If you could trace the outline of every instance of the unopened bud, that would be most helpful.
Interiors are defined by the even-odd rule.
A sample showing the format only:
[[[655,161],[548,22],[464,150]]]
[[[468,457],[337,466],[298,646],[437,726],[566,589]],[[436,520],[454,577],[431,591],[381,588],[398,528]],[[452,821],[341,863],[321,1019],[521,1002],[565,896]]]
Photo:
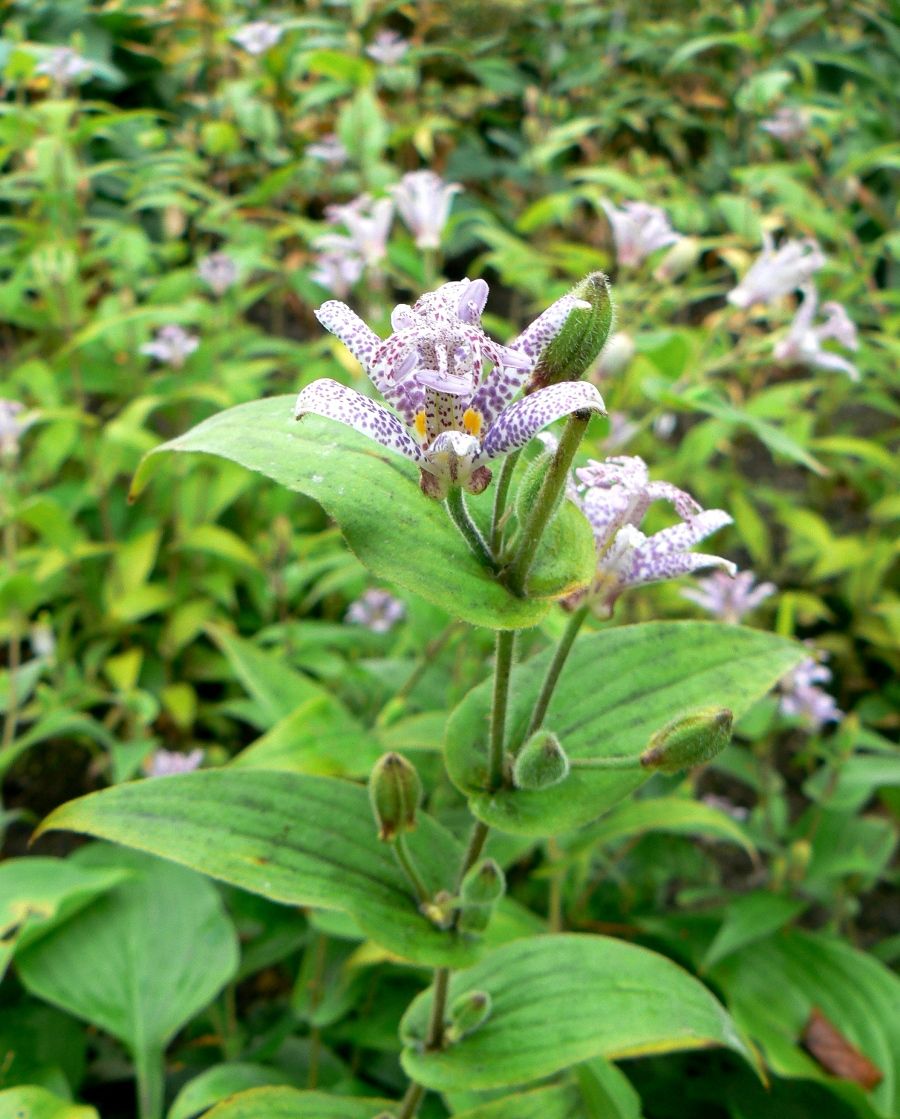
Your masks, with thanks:
[[[702,251],[702,247],[699,239],[689,236],[682,236],[669,250],[662,259],[653,274],[655,280],[662,283],[671,282],[681,277],[696,263]]]
[[[539,790],[548,788],[561,782],[568,776],[570,765],[569,760],[556,735],[546,730],[538,730],[524,745],[515,760],[513,768],[513,779],[516,787],[525,790]]]
[[[479,862],[468,871],[463,880],[460,890],[460,899],[464,907],[473,906],[493,906],[503,897],[505,890],[505,876],[499,865],[490,857]]]
[[[421,783],[415,767],[401,755],[391,752],[379,759],[372,772],[369,783],[369,792],[372,809],[379,828],[379,839],[390,842],[400,833],[413,830],[416,824],[415,814],[421,795]]]
[[[607,277],[602,272],[593,272],[573,288],[570,294],[573,298],[588,303],[589,307],[577,306],[570,311],[563,327],[541,354],[526,391],[530,393],[540,388],[563,381],[574,381],[580,379],[599,354],[606,342],[614,324],[614,308]]]
[[[555,457],[555,448],[542,451],[527,467],[517,488],[515,500],[515,512],[520,522],[524,520],[534,505],[548,471]],[[557,509],[565,496],[564,487],[561,487],[556,503]]]
[[[596,372],[598,380],[604,380],[616,377],[622,373],[633,358],[635,351],[635,344],[630,335],[623,332],[616,332],[608,341],[601,354]]]
[[[492,1005],[491,997],[487,991],[472,991],[457,998],[453,1003],[450,1010],[450,1022],[445,1032],[446,1041],[451,1044],[478,1029],[490,1016]]]
[[[733,718],[732,711],[722,708],[705,708],[677,718],[658,731],[654,733],[639,759],[643,767],[658,770],[664,773],[673,774],[709,761],[721,752],[730,743]]]

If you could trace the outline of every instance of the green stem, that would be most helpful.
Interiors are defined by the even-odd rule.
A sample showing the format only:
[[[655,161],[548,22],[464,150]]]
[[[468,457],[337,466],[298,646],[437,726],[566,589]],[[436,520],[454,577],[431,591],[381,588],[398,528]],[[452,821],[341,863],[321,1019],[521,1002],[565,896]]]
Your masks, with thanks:
[[[498,630],[496,644],[493,698],[490,733],[488,779],[488,790],[495,791],[502,785],[507,711],[509,687],[515,640],[515,631]]]
[[[397,1119],[412,1119],[417,1114],[419,1106],[425,1094],[425,1088],[416,1082],[411,1082],[402,1102],[401,1107]]]
[[[576,612],[572,614],[549,667],[524,738],[524,742],[541,727],[560,675],[576,638],[589,612],[589,604],[585,603]]]
[[[620,756],[589,758],[572,758],[570,762],[571,768],[586,769],[631,770],[637,770],[643,768],[642,756],[637,754],[632,756]]]
[[[466,873],[474,866],[481,854],[489,833],[489,825],[479,820],[474,825],[466,852],[461,866],[456,885],[456,892],[458,893]],[[462,911],[457,910],[457,920]]]
[[[140,1047],[135,1054],[135,1069],[138,1098],[138,1112],[140,1119],[162,1119],[164,1095],[164,1078],[163,1051],[155,1047]]]
[[[9,617],[11,628],[9,640],[8,667],[8,693],[7,706],[4,718],[2,738],[0,742],[0,753],[11,747],[14,739],[18,720],[18,672],[21,662],[21,644],[19,611],[10,610]],[[8,501],[2,511],[7,519],[3,527],[3,548],[8,574],[12,575],[16,566],[16,526],[12,519],[12,504]],[[5,485],[9,480],[4,470],[2,478]]]
[[[494,568],[494,561],[485,539],[472,519],[466,506],[462,489],[457,486],[452,486],[445,501],[445,506],[449,514],[474,553],[481,562],[490,568]]]
[[[544,529],[557,507],[558,501],[565,487],[570,467],[590,419],[590,412],[577,412],[569,417],[554,458],[545,476],[535,501],[522,528],[518,551],[507,571],[507,581],[514,593],[524,597],[527,577],[534,562]]]
[[[516,451],[506,457],[502,466],[495,491],[489,546],[492,554],[496,560],[500,555],[504,523],[504,516],[510,487],[515,468],[521,453]]]
[[[423,904],[429,901],[431,895],[416,866],[406,843],[405,835],[401,832],[396,835],[392,845],[397,860],[413,888],[419,903]]]

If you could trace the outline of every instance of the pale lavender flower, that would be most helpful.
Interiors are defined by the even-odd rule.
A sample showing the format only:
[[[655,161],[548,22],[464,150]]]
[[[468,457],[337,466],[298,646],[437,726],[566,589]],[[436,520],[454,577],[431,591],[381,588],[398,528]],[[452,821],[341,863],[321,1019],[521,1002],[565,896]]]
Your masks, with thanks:
[[[755,584],[756,575],[747,569],[732,576],[722,571],[715,571],[709,576],[698,581],[696,587],[683,589],[681,593],[683,597],[693,602],[712,615],[727,623],[737,623],[778,589],[771,581]]]
[[[635,343],[629,335],[623,332],[616,332],[606,343],[600,355],[596,371],[597,376],[603,379],[615,377],[623,373],[635,354]]]
[[[92,71],[90,62],[73,49],[67,46],[59,46],[51,49],[35,68],[35,73],[48,76],[61,86],[65,86],[73,82],[84,74]]]
[[[38,658],[50,659],[54,656],[56,649],[56,639],[51,625],[46,621],[39,621],[32,626],[30,633],[30,642],[33,654]]]
[[[310,273],[310,277],[321,286],[339,298],[346,298],[352,288],[362,276],[364,269],[364,263],[361,257],[350,252],[333,250],[318,254],[315,260],[315,267]]]
[[[370,195],[364,194],[348,203],[328,206],[325,214],[331,224],[344,224],[349,235],[333,234],[322,234],[315,243],[326,251],[335,251],[359,255],[367,266],[377,265],[386,256],[388,236],[393,215],[393,202],[388,198],[374,200]]]
[[[24,405],[20,402],[8,399],[0,398],[0,458],[12,458],[19,452],[19,439],[28,426],[19,417],[24,410]]]
[[[818,685],[828,683],[833,678],[830,670],[811,656],[802,662],[780,682],[781,695],[780,708],[783,714],[801,719],[814,730],[820,730],[827,722],[839,722],[842,714],[833,697]]]
[[[457,183],[446,183],[433,171],[424,170],[405,174],[398,183],[389,189],[402,219],[414,236],[417,247],[424,250],[438,249],[440,243],[440,237],[448,219],[453,195],[464,189]]]
[[[640,429],[638,424],[630,420],[624,412],[612,411],[608,415],[610,427],[607,435],[603,442],[604,449],[610,452],[621,450],[637,434]]]
[[[760,122],[759,127],[784,143],[796,142],[805,138],[809,129],[809,120],[807,114],[801,110],[790,106],[782,106],[769,118]]]
[[[572,309],[585,303],[566,295],[545,311],[508,347],[490,340],[480,324],[489,289],[485,281],[463,279],[421,296],[414,306],[398,305],[391,315],[393,334],[384,342],[345,304],[329,300],[316,313],[320,322],[347,345],[394,412],[390,412],[370,398],[331,379],[319,379],[302,390],[296,404],[297,419],[311,413],[344,423],[419,466],[422,489],[430,496],[443,499],[453,484],[477,494],[491,481],[487,462],[524,446],[537,433],[556,420],[579,410],[604,411],[602,399],[594,386],[584,382],[565,382],[544,388],[510,404],[529,377],[540,355],[562,328]]]
[[[261,55],[277,44],[283,35],[284,29],[280,26],[267,20],[256,20],[243,26],[231,35],[232,40],[252,55]]]
[[[144,768],[148,777],[164,777],[191,772],[199,768],[204,758],[204,751],[200,748],[196,748],[186,753],[170,751],[159,747],[145,764]]]
[[[591,594],[609,608],[626,588],[677,577],[705,567],[720,566],[733,573],[737,570],[731,562],[716,556],[690,552],[690,548],[710,534],[731,523],[732,519],[724,510],[704,510],[689,494],[666,482],[649,480],[647,465],[638,456],[619,456],[602,461],[590,460],[586,466],[575,471],[578,482],[577,501],[593,530],[598,552],[598,572]],[[673,506],[681,521],[648,537],[638,529],[650,505],[657,500],[665,500]]]
[[[662,209],[642,202],[626,202],[619,208],[604,200],[601,204],[609,220],[615,243],[618,264],[622,267],[635,267],[657,249],[674,244],[680,239],[680,235],[672,229],[667,215]]]
[[[774,354],[778,361],[809,365],[845,373],[852,380],[859,380],[859,373],[855,366],[845,358],[823,348],[823,342],[832,339],[853,352],[859,348],[856,327],[841,304],[832,301],[823,304],[822,310],[826,317],[824,321],[814,326],[818,302],[818,294],[814,283],[803,285],[802,292],[803,298],[786,337],[775,345]]]
[[[375,633],[387,633],[405,617],[406,609],[403,603],[384,589],[370,588],[349,606],[344,620],[349,624],[362,626]]]
[[[677,417],[675,413],[669,412],[662,412],[653,421],[652,428],[654,435],[659,439],[664,441],[669,439],[675,431],[677,426]]]
[[[404,57],[408,50],[410,44],[398,32],[388,29],[383,29],[376,33],[372,43],[365,49],[365,53],[371,58],[382,65],[390,66],[395,65]]]
[[[237,267],[235,262],[226,252],[215,252],[205,257],[198,263],[197,274],[206,283],[216,296],[222,296],[237,281]]]
[[[824,266],[827,260],[814,239],[788,240],[776,250],[771,236],[764,231],[762,251],[738,285],[728,293],[727,298],[729,302],[738,307],[746,309],[757,303],[767,303],[792,292],[806,284],[815,272]]]
[[[333,167],[339,166],[348,160],[349,154],[345,146],[335,133],[328,133],[306,147],[306,154]]]
[[[177,324],[169,324],[158,330],[154,340],[141,346],[139,352],[153,357],[162,362],[170,365],[175,368],[182,367],[187,357],[199,347],[199,338],[190,334]]]

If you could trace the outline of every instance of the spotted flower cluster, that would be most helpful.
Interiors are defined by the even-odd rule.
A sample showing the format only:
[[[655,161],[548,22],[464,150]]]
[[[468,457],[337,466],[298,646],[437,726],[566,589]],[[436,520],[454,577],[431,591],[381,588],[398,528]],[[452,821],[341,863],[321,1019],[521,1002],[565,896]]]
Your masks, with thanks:
[[[24,410],[24,405],[18,401],[0,398],[0,461],[6,458],[11,459],[18,454],[20,437],[25,430],[27,425],[20,417]]]
[[[59,46],[51,49],[38,64],[35,69],[36,74],[48,76],[61,86],[66,87],[90,72],[92,68],[90,62],[73,49],[66,46]]]
[[[764,231],[762,251],[738,285],[728,293],[727,300],[739,308],[746,309],[758,303],[769,303],[782,296],[790,294],[807,283],[813,274],[824,266],[826,259],[815,240],[810,238],[800,240],[792,239],[785,242],[776,250],[770,234]]]
[[[185,753],[158,748],[144,766],[145,772],[148,777],[164,777],[191,772],[199,768],[203,761],[204,752],[200,747]]]
[[[251,55],[260,55],[266,52],[277,44],[283,35],[284,29],[277,24],[264,20],[257,20],[244,25],[232,34],[231,38],[241,47]]]
[[[809,121],[808,114],[802,110],[792,106],[781,106],[771,117],[761,121],[759,127],[785,144],[798,142],[807,137],[809,130]]]
[[[369,588],[349,606],[344,619],[348,624],[360,626],[379,634],[387,633],[405,618],[406,608],[402,602],[386,590],[378,588]]]
[[[139,351],[175,368],[181,368],[189,355],[199,347],[199,337],[190,334],[177,324],[169,324],[159,330],[152,341],[141,346]]]
[[[722,510],[705,510],[686,492],[666,482],[649,480],[647,465],[638,456],[619,456],[600,461],[592,460],[575,471],[576,482],[570,493],[585,515],[593,530],[598,554],[597,576],[590,594],[601,605],[610,610],[620,594],[628,588],[677,577],[709,566],[719,566],[733,574],[737,571],[733,563],[717,556],[690,552],[690,548],[712,533],[731,523],[731,517]],[[650,505],[659,500],[670,502],[681,521],[648,537],[639,528]]]
[[[296,405],[297,419],[311,413],[346,424],[419,466],[423,492],[442,500],[453,485],[478,494],[490,483],[489,462],[522,447],[551,422],[577,411],[604,412],[603,401],[596,387],[585,382],[565,382],[549,386],[513,402],[544,350],[559,333],[574,308],[589,308],[585,302],[566,295],[545,311],[510,346],[502,346],[485,335],[480,319],[489,293],[486,281],[463,279],[424,295],[412,306],[398,305],[391,314],[393,333],[383,341],[345,304],[329,300],[316,312],[319,321],[349,347],[393,412],[357,391],[328,378],[315,381],[300,392]]]
[[[813,730],[821,730],[827,723],[840,721],[842,714],[833,697],[819,685],[831,682],[832,674],[827,667],[811,656],[799,664],[780,684],[781,691],[780,708],[783,714],[799,719]]]
[[[222,295],[237,281],[237,267],[234,260],[226,253],[221,251],[210,254],[199,261],[197,268],[197,274],[217,297]]]
[[[602,205],[610,224],[615,244],[617,261],[620,267],[635,267],[656,250],[676,243],[681,237],[671,226],[667,215],[662,209],[639,201],[626,202],[619,208],[606,201],[602,201]]]
[[[859,372],[849,360],[823,347],[824,341],[833,340],[848,350],[854,351],[858,350],[858,339],[855,325],[839,302],[830,301],[823,304],[824,321],[814,324],[819,300],[815,284],[810,282],[802,287],[802,300],[788,333],[775,347],[774,353],[777,360],[843,372],[852,380],[859,380]]]
[[[403,59],[409,48],[409,43],[398,32],[388,29],[382,29],[375,35],[371,44],[365,48],[365,52],[369,57],[382,65],[389,66],[395,65]]]
[[[683,589],[681,593],[684,598],[695,603],[711,615],[727,623],[737,624],[778,589],[770,582],[756,583],[756,576],[752,571],[747,570],[731,575],[723,571],[716,571],[706,578],[698,580],[696,586]]]

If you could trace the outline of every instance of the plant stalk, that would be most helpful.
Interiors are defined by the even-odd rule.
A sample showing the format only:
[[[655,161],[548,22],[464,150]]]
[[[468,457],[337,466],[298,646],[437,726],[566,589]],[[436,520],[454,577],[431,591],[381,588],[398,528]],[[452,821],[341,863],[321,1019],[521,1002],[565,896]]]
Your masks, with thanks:
[[[500,630],[497,634],[496,645],[493,699],[492,708],[489,751],[488,786],[489,791],[495,791],[503,784],[503,772],[507,711],[510,679],[515,641],[515,631]]]
[[[541,727],[561,673],[576,638],[589,612],[589,604],[585,603],[572,614],[550,664],[524,738],[525,742]]]
[[[521,451],[515,451],[507,456],[502,465],[495,492],[489,546],[491,552],[495,560],[499,560],[503,535],[504,519],[509,491],[515,468],[520,456]]]
[[[494,559],[482,534],[472,519],[467,507],[462,489],[458,486],[452,486],[449,491],[445,500],[445,506],[449,514],[471,549],[480,562],[491,569],[495,568]]]
[[[424,904],[430,900],[431,895],[421,876],[409,851],[404,833],[400,832],[395,837],[392,844],[396,859],[410,882],[420,905]]]
[[[542,535],[546,526],[557,507],[559,497],[563,493],[572,461],[589,423],[590,412],[576,412],[569,417],[554,458],[548,469],[533,505],[522,528],[519,548],[506,573],[506,581],[515,594],[524,597],[528,575],[535,560]]]

